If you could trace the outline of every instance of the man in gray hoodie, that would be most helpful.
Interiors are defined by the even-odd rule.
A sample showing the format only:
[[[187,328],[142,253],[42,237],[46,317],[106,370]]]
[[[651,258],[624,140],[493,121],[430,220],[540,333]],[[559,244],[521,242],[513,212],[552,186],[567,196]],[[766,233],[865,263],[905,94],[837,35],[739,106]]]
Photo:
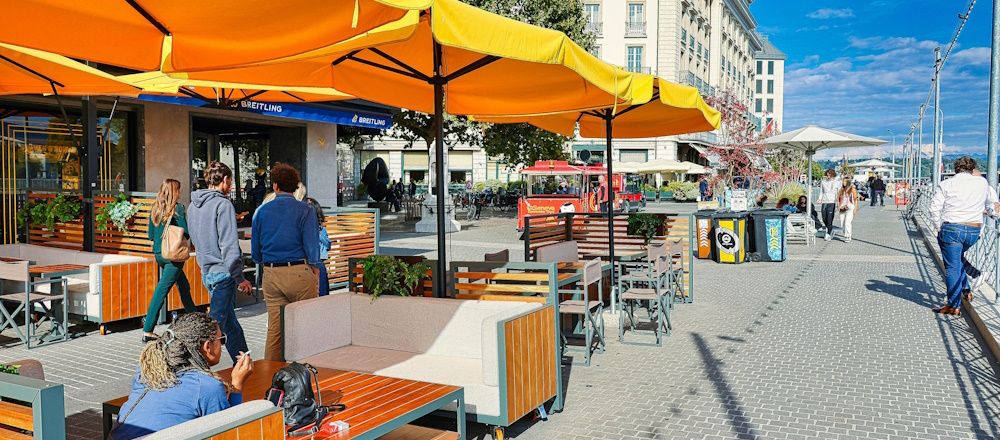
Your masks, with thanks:
[[[225,344],[235,365],[238,356],[248,351],[244,333],[236,317],[233,300],[237,289],[248,293],[253,286],[243,276],[242,254],[238,240],[235,208],[226,196],[233,187],[233,171],[225,164],[213,160],[204,171],[204,176],[208,188],[194,191],[188,213],[188,226],[191,242],[195,248],[198,263],[202,271],[202,279],[211,296],[210,314],[218,323],[221,331],[225,336]]]

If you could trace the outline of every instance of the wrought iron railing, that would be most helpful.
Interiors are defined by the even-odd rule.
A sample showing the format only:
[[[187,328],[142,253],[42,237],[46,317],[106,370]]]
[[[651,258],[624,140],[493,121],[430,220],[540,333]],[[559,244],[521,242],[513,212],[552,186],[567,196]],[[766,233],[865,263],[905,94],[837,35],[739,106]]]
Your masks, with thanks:
[[[626,37],[642,37],[646,36],[646,22],[639,22],[628,21],[626,24]]]
[[[601,37],[603,32],[602,31],[603,25],[602,27],[603,22],[588,22],[585,26],[585,32],[588,33],[593,34],[597,37]]]
[[[975,245],[965,253],[964,258],[973,267],[980,272],[984,279],[984,285],[990,285],[997,295],[994,299],[994,303],[1000,302],[1000,269],[998,257],[1000,250],[1000,233],[995,222],[989,220],[984,222],[984,226]],[[925,189],[915,189],[912,201],[912,208],[908,208],[906,212],[906,219],[914,219],[918,226],[924,228],[932,233],[937,232],[932,219],[930,209],[932,195],[930,191]]]

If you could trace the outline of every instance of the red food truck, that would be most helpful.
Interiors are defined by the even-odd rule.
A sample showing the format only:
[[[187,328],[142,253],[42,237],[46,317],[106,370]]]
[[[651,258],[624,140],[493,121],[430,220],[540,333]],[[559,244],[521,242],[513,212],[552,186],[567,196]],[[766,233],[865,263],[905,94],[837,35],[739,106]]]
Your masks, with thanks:
[[[599,182],[599,176],[607,176],[607,169],[602,165],[572,165],[565,161],[537,161],[535,165],[521,170],[522,179],[527,183],[525,194],[518,201],[518,230],[523,229],[525,216],[531,216],[565,212],[600,212],[596,199],[596,189]],[[610,186],[614,195],[614,209],[620,211],[623,207],[621,193],[624,186],[624,177],[619,174],[614,174]]]

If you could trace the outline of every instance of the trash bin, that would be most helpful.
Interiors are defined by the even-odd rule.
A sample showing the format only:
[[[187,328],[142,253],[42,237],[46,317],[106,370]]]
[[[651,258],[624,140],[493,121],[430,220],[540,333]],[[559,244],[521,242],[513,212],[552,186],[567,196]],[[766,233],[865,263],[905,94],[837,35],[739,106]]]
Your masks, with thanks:
[[[715,253],[714,258],[716,262],[721,263],[738,264],[744,262],[746,257],[746,230],[747,214],[743,212],[716,212],[712,220],[713,232],[715,240]]]
[[[750,213],[751,243],[751,261],[783,262],[787,256],[787,247],[786,230],[788,211],[772,209],[757,210]]]
[[[696,226],[697,246],[697,250],[695,256],[700,259],[715,259],[714,252],[714,237],[712,231],[712,218],[716,211],[714,210],[699,210],[694,213],[694,217]]]

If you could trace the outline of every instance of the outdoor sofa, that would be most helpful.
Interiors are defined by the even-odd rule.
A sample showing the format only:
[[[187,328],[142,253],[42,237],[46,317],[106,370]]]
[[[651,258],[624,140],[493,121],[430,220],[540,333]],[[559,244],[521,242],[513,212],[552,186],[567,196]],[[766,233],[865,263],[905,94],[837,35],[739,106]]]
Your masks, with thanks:
[[[199,440],[209,438],[235,438],[257,440],[280,440],[285,438],[282,409],[274,406],[269,400],[253,400],[232,407],[225,410],[194,419],[145,436],[140,438],[147,440]]]
[[[68,312],[73,315],[77,315],[89,321],[101,323],[111,321],[114,314],[119,314],[125,309],[134,309],[144,315],[148,304],[148,299],[144,304],[126,299],[132,296],[121,292],[135,286],[148,287],[150,295],[158,277],[156,262],[148,257],[88,252],[27,244],[0,245],[0,257],[6,257],[34,261],[34,266],[44,266],[64,264],[75,264],[88,266],[89,272],[66,276],[68,283]],[[3,286],[6,293],[23,291],[23,286],[11,284]],[[37,288],[43,291],[49,289],[48,285],[42,285]]]
[[[500,427],[508,426],[556,396],[556,376],[560,368],[554,354],[553,306],[538,302],[458,300],[445,298],[403,297],[384,295],[374,301],[366,294],[339,293],[290,304],[284,307],[282,319],[285,361],[305,362],[314,366],[464,387],[466,413],[477,422]],[[525,331],[521,324],[530,324],[533,331]],[[455,402],[443,409],[456,410]],[[557,409],[561,409],[561,402],[556,402]]]

